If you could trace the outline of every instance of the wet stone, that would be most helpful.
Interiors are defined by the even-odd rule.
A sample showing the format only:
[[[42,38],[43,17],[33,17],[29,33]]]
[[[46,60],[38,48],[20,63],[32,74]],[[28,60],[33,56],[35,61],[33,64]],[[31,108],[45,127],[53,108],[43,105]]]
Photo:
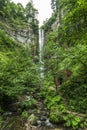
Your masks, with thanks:
[[[4,114],[3,112],[3,117],[4,119],[11,116],[13,113],[11,112],[5,112]]]
[[[37,125],[40,126],[41,126],[41,121],[39,120],[37,120]]]
[[[45,121],[42,121],[41,124],[41,126],[45,126]]]
[[[48,118],[45,123],[47,124],[45,125],[51,128],[54,126],[52,124],[49,120]]]
[[[45,116],[43,116],[39,119],[42,121],[46,121],[47,117]]]

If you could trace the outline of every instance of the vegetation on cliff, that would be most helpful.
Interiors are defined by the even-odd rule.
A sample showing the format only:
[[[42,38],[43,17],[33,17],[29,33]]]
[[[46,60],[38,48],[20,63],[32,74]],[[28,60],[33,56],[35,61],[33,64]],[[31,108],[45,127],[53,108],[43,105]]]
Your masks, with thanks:
[[[52,17],[41,27],[43,28],[45,37],[43,54],[44,64],[44,76],[42,79],[40,76],[40,68],[37,57],[35,51],[37,52],[35,44],[29,44],[29,46],[25,47],[21,45],[8,34],[8,30],[12,31],[17,29],[17,28],[21,29],[25,29],[29,26],[33,29],[33,33],[37,36],[37,42],[38,40],[38,22],[35,16],[37,14],[37,10],[32,6],[32,3],[28,3],[25,8],[20,4],[15,4],[9,0],[0,0],[0,126],[1,128],[2,116],[5,111],[9,110],[9,106],[13,105],[14,107],[14,102],[20,103],[17,110],[12,110],[17,112],[21,115],[25,122],[31,113],[31,109],[35,111],[35,124],[37,123],[37,119],[36,115],[41,112],[40,107],[43,107],[42,102],[47,108],[46,110],[44,106],[44,108],[47,112],[49,120],[54,123],[59,123],[70,129],[75,130],[87,128],[87,43],[87,4],[86,0],[52,0],[51,5],[54,11]],[[30,98],[28,94],[26,101],[22,96],[28,91],[30,94]]]
[[[79,113],[82,113],[87,114],[87,63],[87,15],[86,17],[87,11],[87,4],[86,0],[82,1],[83,0],[75,0],[73,1],[69,0],[68,1],[62,0],[64,1],[58,0],[52,0],[52,4],[51,4],[54,11],[53,15],[52,16],[46,23],[42,28],[44,29],[46,35],[45,36],[44,54],[45,72],[45,77],[48,83],[48,87],[53,86],[54,82],[56,86],[57,88],[57,94],[61,96],[63,102],[63,106],[60,102],[60,99],[58,103],[57,104],[54,100],[55,96],[51,95],[50,98],[48,93],[47,95],[46,102],[49,104],[47,106],[50,108],[51,112],[50,118],[54,121],[55,119],[55,122],[60,122],[64,119],[67,120],[66,126],[71,126],[72,124],[73,129],[77,129],[77,125],[80,123],[76,123],[76,128],[74,128],[75,122],[73,122],[74,117],[73,116],[73,112],[71,117],[67,117],[67,119],[63,118],[64,117],[63,113],[66,113],[67,110]],[[72,72],[71,76],[68,75],[69,72]],[[60,116],[60,120],[58,115],[62,115],[63,115],[63,116]],[[70,122],[69,123],[69,118],[71,118]],[[53,21],[54,17],[55,15],[55,20]],[[80,122],[77,118],[77,122]],[[87,126],[87,121],[86,123],[86,128]],[[54,81],[56,80],[57,84]],[[50,101],[52,103],[48,103]],[[59,104],[61,104],[60,106],[59,108]],[[58,114],[57,116],[57,112],[58,110]],[[64,72],[66,71],[67,73]]]
[[[36,10],[35,9],[30,2],[26,5],[26,8],[23,7],[20,3],[18,4],[17,5],[9,0],[4,0],[6,1],[1,0],[0,3],[0,113],[3,113],[3,110],[8,109],[9,105],[10,104],[16,99],[24,92],[28,90],[30,88],[32,88],[36,86],[39,86],[39,68],[37,64],[34,63],[38,61],[35,61],[34,55],[35,56],[33,53],[37,51],[34,44],[26,47],[24,45],[20,44],[11,36],[7,33],[13,30],[16,30],[17,28],[21,28],[22,30],[26,28],[27,30],[28,23],[31,27],[32,30],[33,28],[33,34],[34,32],[37,36],[37,40],[38,38],[38,22],[35,16]],[[29,7],[32,10],[30,11],[29,12]]]

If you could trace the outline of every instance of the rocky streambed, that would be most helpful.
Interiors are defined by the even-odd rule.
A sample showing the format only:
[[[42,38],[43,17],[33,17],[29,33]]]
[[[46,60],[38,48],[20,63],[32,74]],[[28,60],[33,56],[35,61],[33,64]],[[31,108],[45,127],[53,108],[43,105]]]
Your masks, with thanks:
[[[36,93],[32,94],[34,93],[27,93],[26,95],[22,95],[22,96],[19,100],[19,101],[15,103],[10,105],[9,107],[9,111],[8,111],[4,113],[3,114],[3,118],[4,120],[1,126],[0,130],[73,130],[71,129],[66,128],[61,124],[53,124],[53,123],[49,121],[49,112],[45,105],[44,104],[42,99],[40,99]],[[20,109],[21,103],[21,102],[25,103],[28,102],[26,103],[31,103],[32,99],[35,99],[36,101],[31,108],[31,106],[26,107],[26,104],[24,104]],[[25,109],[25,108],[27,108],[26,112]],[[22,115],[23,114],[25,115]],[[25,117],[27,118],[24,118]]]
[[[3,115],[2,115],[4,120],[1,126],[0,130],[63,130],[65,129],[61,126],[58,126],[54,124],[52,124],[49,120],[49,112],[43,102],[44,101],[39,98],[36,97],[39,97],[35,94],[31,94],[27,93],[26,95],[23,95],[19,101],[15,103],[10,105],[8,111],[3,113]],[[23,119],[21,115],[20,104],[22,102],[30,102],[32,97],[35,98],[36,102],[33,107],[27,109],[28,118],[27,119]],[[25,108],[22,108],[22,112],[23,110]]]

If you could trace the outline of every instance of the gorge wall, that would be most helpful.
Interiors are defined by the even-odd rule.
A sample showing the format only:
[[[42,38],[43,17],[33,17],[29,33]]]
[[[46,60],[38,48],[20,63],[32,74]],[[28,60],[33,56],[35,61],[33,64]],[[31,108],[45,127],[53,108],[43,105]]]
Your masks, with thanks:
[[[38,23],[37,16],[38,12],[34,7],[32,1],[27,4],[25,8],[19,3],[17,5],[14,3],[6,0],[5,2],[1,2],[0,17],[0,30],[2,30],[13,39],[19,44],[27,47],[31,47],[32,45],[33,50],[35,51],[37,51],[33,53],[36,53],[37,52],[38,48]],[[6,11],[7,9],[7,13]],[[35,50],[36,48],[37,50]]]

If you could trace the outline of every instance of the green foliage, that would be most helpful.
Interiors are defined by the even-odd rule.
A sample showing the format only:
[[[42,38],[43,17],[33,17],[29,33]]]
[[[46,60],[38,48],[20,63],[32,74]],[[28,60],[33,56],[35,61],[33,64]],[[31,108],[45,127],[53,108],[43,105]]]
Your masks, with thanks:
[[[28,88],[33,88],[37,86],[39,86],[39,66],[35,64],[31,58],[31,56],[29,50],[26,48],[18,46],[10,37],[6,35],[4,31],[0,31],[0,63],[0,85],[1,83],[0,90],[0,101],[3,107],[3,104],[6,104],[5,100],[2,100],[6,97],[9,97],[8,105],[9,104],[11,100],[10,99],[14,97],[16,97],[16,98],[24,92],[25,91],[30,89]]]
[[[13,49],[17,46],[16,43],[11,39],[13,38],[8,37],[5,32],[6,31],[1,31],[0,29],[0,51],[4,51],[4,50],[9,48],[10,49],[8,50]]]
[[[53,10],[54,11],[58,11],[62,5],[63,4],[63,0],[51,0],[51,7]]]
[[[2,112],[3,114],[3,110],[0,106],[0,116],[1,114]]]
[[[80,119],[72,114],[64,114],[67,113],[67,109],[71,111],[75,111],[78,113],[82,113],[86,114],[87,112],[87,68],[87,18],[87,4],[86,0],[58,0],[51,0],[51,4],[54,11],[54,15],[55,17],[54,21],[49,24],[49,19],[44,26],[45,34],[44,56],[45,76],[47,81],[51,82],[53,81],[54,82],[54,76],[58,77],[62,77],[62,79],[64,79],[60,85],[60,88],[58,88],[58,92],[61,96],[62,101],[58,102],[55,101],[55,93],[53,96],[46,93],[45,92],[46,95],[45,102],[50,111],[50,119],[55,122],[59,122],[58,117],[56,114],[58,110],[59,118],[61,115],[63,121],[65,121],[65,125],[70,128],[73,129],[78,129],[81,123]],[[60,72],[62,72],[67,69],[70,70],[72,73],[71,77],[66,78],[66,74]],[[84,128],[85,126],[87,117],[82,125]],[[49,77],[53,77],[53,78],[49,79]],[[49,27],[49,28],[46,27],[50,26]]]
[[[20,104],[21,109],[23,110],[27,110],[31,108],[34,108],[36,104],[37,103],[35,99],[31,98],[30,100],[22,101]]]
[[[60,96],[56,96],[52,98],[52,96],[47,96],[46,100],[45,98],[45,103],[49,105],[47,105],[48,109],[51,109],[51,107],[56,106],[57,106],[57,103],[58,105],[61,101],[61,97]]]
[[[71,107],[72,110],[75,110],[83,113],[87,113],[87,108],[86,110],[87,107],[86,102],[87,102],[86,98],[87,94],[87,86],[85,81],[86,81],[84,77],[83,76],[83,80],[82,77],[77,76],[73,78],[72,77],[71,81],[69,81],[63,84],[61,88],[61,90],[63,97],[65,97],[66,98],[68,102],[70,107]],[[82,94],[83,92],[84,94],[85,95]]]
[[[85,123],[86,125],[85,121],[82,122],[82,121],[84,117],[83,118],[81,117],[80,119],[78,115],[74,115],[73,113],[71,114],[68,113],[66,104],[65,103],[63,99],[58,95],[53,95],[55,94],[51,95],[49,92],[49,89],[47,89],[51,87],[46,88],[48,87],[46,87],[45,99],[44,102],[49,110],[50,112],[49,118],[51,122],[59,124],[57,123],[63,123],[64,125],[65,126],[71,128],[73,128],[73,130],[75,129],[75,130],[79,128],[79,126],[84,127],[85,127]],[[67,96],[68,96],[68,97],[67,101],[70,97],[70,95],[68,95],[68,92],[65,92]],[[63,95],[65,94],[63,93],[62,93]],[[65,91],[65,89],[63,90]],[[80,125],[82,124],[82,126]],[[49,87],[49,84],[48,85]],[[76,107],[76,104],[75,105]]]
[[[28,26],[29,29],[29,25],[32,29],[34,34],[38,35],[38,21],[36,17],[36,14],[39,12],[32,6],[34,5],[30,2],[27,4],[25,8],[23,7],[21,3],[15,4],[15,3],[10,1],[10,0],[3,1],[1,0],[0,9],[0,15],[1,21],[2,21],[6,24],[7,22],[7,26],[10,26],[12,30],[15,29],[15,30],[21,27],[21,28],[25,28],[24,29]],[[7,32],[6,28],[4,26],[4,28],[6,31]],[[3,28],[2,26],[1,24],[1,28]]]
[[[87,114],[86,114],[83,119],[82,119],[80,124],[81,128],[87,128]]]
[[[46,24],[41,27],[44,28],[45,32],[49,31],[47,30],[51,31],[50,25],[51,26],[53,24],[56,19],[56,14],[55,14],[45,23]]]
[[[0,115],[0,129],[3,123],[3,119]]]
[[[79,5],[83,5],[87,4],[86,0],[78,0],[77,2]]]
[[[63,118],[61,113],[58,109],[54,107],[53,109],[55,110],[51,110],[50,115],[50,121],[54,123],[59,123],[63,122]]]
[[[45,105],[46,103],[48,110],[49,108],[50,113],[49,117],[52,122],[57,123],[64,122],[65,126],[69,127],[73,129],[77,129],[80,125],[82,128],[87,127],[87,117],[83,119],[78,117],[73,114],[68,114],[67,110],[74,111],[86,114],[87,112],[87,68],[87,28],[87,4],[86,0],[57,0],[52,0],[52,8],[54,9],[54,13],[52,16],[45,24],[42,28],[44,29],[45,33],[44,56],[44,71],[45,69],[44,76],[43,86],[40,90],[42,91],[37,95],[44,100]],[[0,88],[0,112],[2,113],[4,109],[1,109],[8,105],[15,99],[19,96],[24,92],[31,90],[37,90],[40,84],[40,73],[39,66],[34,63],[32,58],[33,52],[36,48],[33,44],[30,45],[31,49],[29,48],[25,48],[21,47],[10,38],[5,32],[0,30]],[[5,30],[5,31],[9,30],[9,25],[12,27],[19,28],[23,27],[24,30],[26,23],[32,27],[34,35],[35,33],[38,37],[38,22],[35,16],[38,13],[36,9],[34,9],[33,4],[29,2],[25,8],[20,4],[15,4],[9,0],[0,0],[0,19],[4,21],[0,23],[0,28]],[[36,107],[36,100],[32,98],[31,100],[24,101],[19,105],[22,110],[22,118],[27,120],[28,116],[27,109]],[[59,77],[66,78],[66,75],[60,72],[65,69],[68,69],[72,71],[72,76],[67,79],[62,81],[62,83],[58,89],[58,94],[57,94],[54,86],[53,79],[54,75]],[[58,23],[56,30],[50,27],[55,23],[53,22]],[[8,25],[5,24],[5,20],[8,24]],[[0,123],[2,120],[0,117]],[[37,41],[37,39],[34,40]]]
[[[65,121],[66,121],[65,126],[69,127],[72,126],[73,130],[76,130],[77,129],[80,122],[80,119],[72,114],[68,114],[64,116],[63,117]]]
[[[24,110],[22,113],[21,117],[25,120],[28,118],[28,112]]]
[[[46,87],[49,86],[49,83],[43,90],[42,88],[40,93],[42,94],[41,97],[42,95],[45,99],[44,98],[44,102],[50,112],[49,118],[51,122],[56,123],[64,122],[63,121],[63,114],[66,113],[66,108],[61,97],[62,96],[56,95],[56,91],[52,88],[54,87]]]

